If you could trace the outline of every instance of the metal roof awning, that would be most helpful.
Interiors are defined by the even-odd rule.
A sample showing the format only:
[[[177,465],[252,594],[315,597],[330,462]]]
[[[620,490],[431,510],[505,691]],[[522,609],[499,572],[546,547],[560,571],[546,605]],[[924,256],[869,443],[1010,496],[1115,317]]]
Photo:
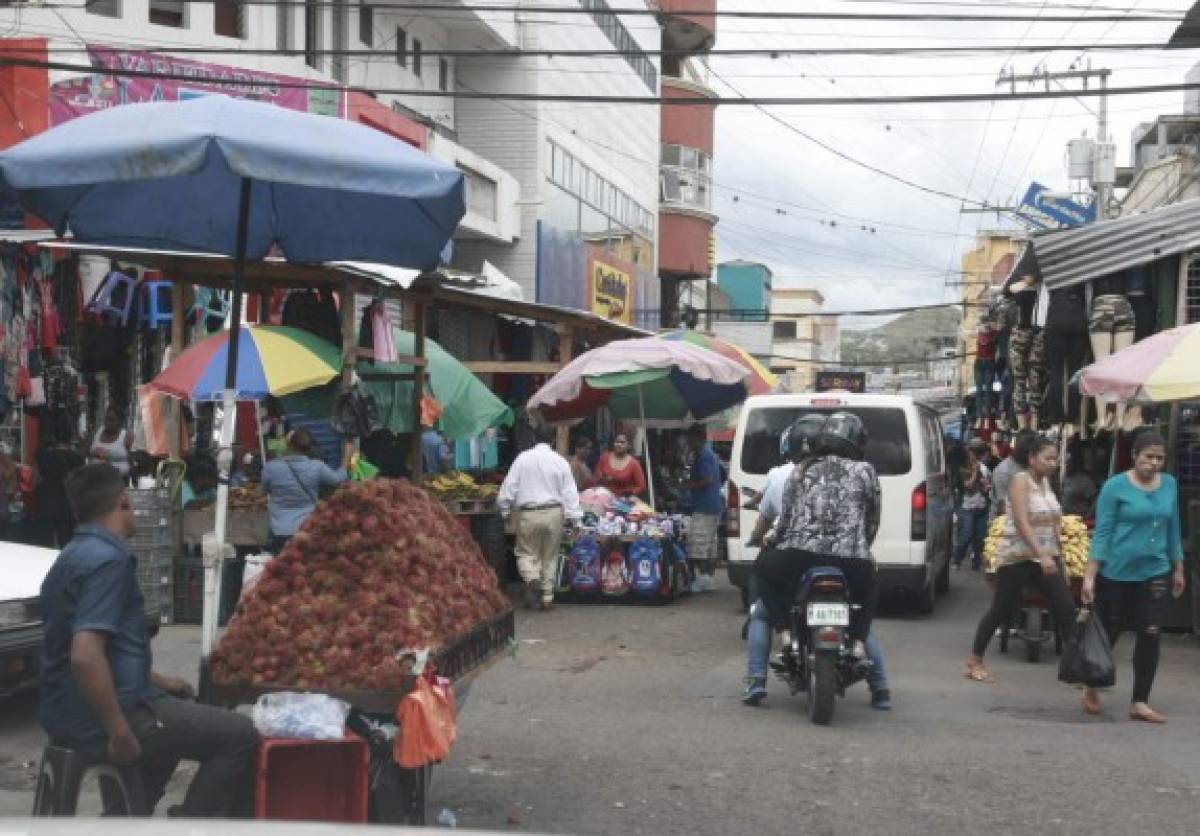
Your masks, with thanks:
[[[1200,198],[1162,207],[1143,213],[1036,236],[1029,245],[1036,257],[1036,263],[1046,287],[1051,290],[1074,285],[1200,247]],[[1029,263],[1023,257],[1014,268],[1014,272]]]

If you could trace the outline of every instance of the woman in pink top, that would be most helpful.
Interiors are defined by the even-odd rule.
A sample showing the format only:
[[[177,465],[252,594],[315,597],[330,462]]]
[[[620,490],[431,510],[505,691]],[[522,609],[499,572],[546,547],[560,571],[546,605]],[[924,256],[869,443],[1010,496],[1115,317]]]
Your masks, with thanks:
[[[618,433],[614,438],[611,450],[601,455],[593,474],[597,485],[607,488],[618,496],[641,496],[646,493],[647,487],[644,472],[638,460],[629,453],[629,440],[626,434]]]

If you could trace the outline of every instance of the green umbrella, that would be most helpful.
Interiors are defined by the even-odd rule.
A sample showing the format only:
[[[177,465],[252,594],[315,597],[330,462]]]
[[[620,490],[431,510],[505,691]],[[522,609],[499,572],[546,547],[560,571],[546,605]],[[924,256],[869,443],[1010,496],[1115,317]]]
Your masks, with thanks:
[[[443,411],[437,426],[447,438],[455,440],[475,438],[491,427],[512,425],[514,418],[513,411],[459,361],[428,337],[425,342],[428,377],[427,391],[441,404]],[[413,432],[412,395],[412,380],[364,380],[363,387],[377,400],[380,420],[386,428],[398,433]],[[331,415],[337,388],[335,384],[301,392],[283,399],[287,410],[313,415]],[[356,368],[361,375],[413,373],[413,367],[404,364],[360,362]],[[403,356],[415,354],[415,339],[413,333],[394,329],[396,351]]]

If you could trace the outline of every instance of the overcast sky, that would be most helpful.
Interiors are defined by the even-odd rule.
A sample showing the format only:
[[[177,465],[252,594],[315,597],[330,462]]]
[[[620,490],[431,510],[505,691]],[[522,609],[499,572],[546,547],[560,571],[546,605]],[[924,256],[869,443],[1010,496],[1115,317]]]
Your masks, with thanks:
[[[958,264],[979,230],[1014,227],[996,215],[960,214],[958,201],[927,195],[843,161],[750,107],[719,108],[714,166],[719,260],[742,258],[769,263],[782,285],[819,287],[832,310],[850,310],[943,301],[959,297]],[[1066,190],[1065,144],[1072,137],[1097,134],[1094,99],[894,106],[778,107],[770,111],[807,133],[855,157],[930,187],[994,204],[1013,205],[1034,179],[1054,189]],[[1200,52],[1154,50],[886,57],[712,57],[713,88],[731,96],[721,77],[747,96],[807,96],[993,92],[1000,71],[1066,70],[1072,65],[1113,69],[1110,87],[1179,83]],[[720,18],[718,24],[718,48],[903,45],[1166,43],[1175,23],[873,23]],[[968,1],[952,6],[812,0],[801,5],[788,0],[719,0],[722,10],[955,11],[1006,14],[1036,13],[1039,3],[1017,0],[1008,8]],[[1183,111],[1183,93],[1110,97],[1110,131],[1117,146],[1117,165],[1129,165],[1131,131],[1139,123]],[[1104,6],[1141,11],[1186,11],[1192,0],[1051,0],[1050,5]]]

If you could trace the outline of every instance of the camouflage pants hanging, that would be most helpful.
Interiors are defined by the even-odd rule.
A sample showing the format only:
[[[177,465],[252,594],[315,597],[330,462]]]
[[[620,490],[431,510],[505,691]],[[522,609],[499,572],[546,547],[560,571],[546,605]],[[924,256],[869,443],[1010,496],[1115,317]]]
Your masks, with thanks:
[[[1013,328],[1009,348],[1009,357],[1013,386],[1013,408],[1018,415],[1030,411],[1039,409],[1045,386],[1044,375],[1045,360],[1044,353],[1044,337],[1041,329],[1023,328]]]

